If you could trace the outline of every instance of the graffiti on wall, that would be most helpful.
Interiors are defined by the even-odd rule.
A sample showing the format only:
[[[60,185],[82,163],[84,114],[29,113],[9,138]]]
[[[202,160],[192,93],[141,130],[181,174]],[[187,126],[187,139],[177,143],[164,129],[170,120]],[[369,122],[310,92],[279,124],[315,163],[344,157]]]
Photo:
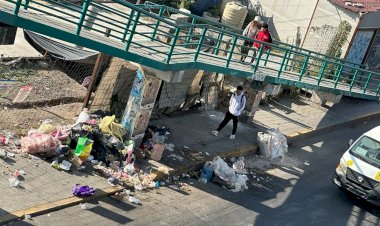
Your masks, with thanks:
[[[361,64],[363,60],[372,38],[374,31],[358,31],[353,42],[346,59],[349,62],[356,64]]]

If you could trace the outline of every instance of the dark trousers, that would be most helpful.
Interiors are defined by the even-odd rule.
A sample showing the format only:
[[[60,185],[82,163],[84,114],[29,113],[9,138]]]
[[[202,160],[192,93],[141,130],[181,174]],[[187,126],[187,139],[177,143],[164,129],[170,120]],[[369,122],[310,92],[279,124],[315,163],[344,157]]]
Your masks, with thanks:
[[[238,121],[238,116],[235,116],[228,111],[227,112],[223,120],[220,124],[217,130],[217,131],[221,131],[225,126],[232,118],[233,121],[233,127],[232,134],[235,135],[237,129]]]

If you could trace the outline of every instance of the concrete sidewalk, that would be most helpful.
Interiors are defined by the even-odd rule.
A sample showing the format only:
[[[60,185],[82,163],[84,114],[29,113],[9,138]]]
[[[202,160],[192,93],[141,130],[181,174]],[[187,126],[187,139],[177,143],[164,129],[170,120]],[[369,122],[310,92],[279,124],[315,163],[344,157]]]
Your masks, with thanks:
[[[229,157],[253,154],[258,150],[256,142],[257,132],[272,127],[278,128],[294,142],[306,134],[312,135],[321,131],[325,131],[337,126],[380,115],[380,104],[374,102],[345,98],[339,103],[328,109],[314,105],[304,97],[292,98],[286,97],[272,101],[266,106],[261,106],[255,117],[254,122],[248,124],[240,123],[238,129],[236,140],[230,141],[229,136],[233,126],[231,121],[217,138],[210,133],[215,129],[223,118],[224,113],[216,111],[202,112],[195,111],[187,112],[181,112],[165,116],[158,120],[153,121],[149,124],[165,126],[171,129],[171,134],[167,143],[175,144],[174,151],[165,150],[162,159],[158,162],[149,160],[137,165],[148,172],[161,166],[168,168],[170,175],[176,175],[199,169],[207,161],[218,155],[224,157]],[[71,187],[77,183],[88,185],[105,191],[109,187],[106,178],[97,176],[92,172],[81,173],[79,172],[69,173],[57,171],[46,162],[41,160],[30,160],[20,157],[15,159],[10,158],[6,161],[0,160],[4,176],[0,183],[0,191],[3,195],[3,204],[0,210],[0,216],[11,215],[20,210],[46,203],[52,203],[71,196]],[[10,187],[8,180],[10,173],[17,169],[26,171],[25,180],[21,189]],[[158,174],[157,179],[162,179],[168,175]],[[182,161],[172,157],[174,155],[182,157]],[[59,205],[54,207],[59,210]],[[67,203],[61,207],[68,206]]]
[[[339,126],[364,120],[370,117],[375,117],[380,115],[380,106],[378,102],[362,100],[345,97],[342,98],[341,102],[330,107],[322,107],[313,103],[306,97],[299,96],[297,97],[284,97],[272,100],[265,106],[261,106],[257,112],[252,123],[247,124],[239,123],[236,139],[231,141],[229,137],[232,126],[232,121],[228,124],[218,137],[213,136],[210,131],[215,129],[223,119],[224,113],[216,111],[204,112],[194,112],[178,113],[151,122],[150,124],[164,126],[170,128],[172,132],[167,143],[173,143],[176,149],[172,152],[165,150],[162,158],[159,163],[150,159],[148,166],[154,168],[160,166],[167,166],[171,175],[178,175],[189,171],[198,169],[207,161],[218,155],[224,157],[242,156],[254,153],[258,151],[257,140],[257,131],[264,131],[269,128],[278,128],[282,133],[288,137],[288,143],[290,144],[305,136],[315,135],[320,132],[324,132]],[[198,159],[194,159],[190,160],[185,154],[191,149],[197,156],[204,156]],[[173,158],[173,154],[184,157],[183,161]]]

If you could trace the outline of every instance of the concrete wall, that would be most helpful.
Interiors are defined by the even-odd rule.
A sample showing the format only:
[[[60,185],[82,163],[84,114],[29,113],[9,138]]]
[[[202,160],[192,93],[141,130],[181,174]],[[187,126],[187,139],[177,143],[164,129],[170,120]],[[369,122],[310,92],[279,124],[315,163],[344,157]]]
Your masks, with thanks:
[[[344,56],[355,29],[359,20],[359,14],[342,8],[331,3],[327,0],[320,0],[311,23],[310,27],[321,27],[324,25],[329,25],[327,29],[314,29],[310,29],[309,34],[306,33],[314,9],[318,1],[316,0],[285,0],[281,1],[271,0],[266,0],[262,1],[258,0],[251,0],[258,14],[262,15],[262,19],[269,24],[272,34],[283,42],[296,45],[297,29],[299,29],[301,44],[304,38],[305,39],[304,48],[318,52],[325,53],[327,49],[329,42],[334,36],[337,29],[341,21],[346,21],[350,23],[352,27],[350,36],[346,44],[342,49],[343,55]]]
[[[352,26],[350,34],[346,43],[342,48],[342,57],[343,57],[349,45],[349,43],[354,33],[356,27],[359,21],[359,14],[342,8],[336,5],[331,3],[327,0],[320,0],[311,23],[310,26],[310,31],[307,35],[303,47],[304,48],[316,51],[316,52],[325,53],[330,41],[334,36],[341,21],[347,21]],[[328,25],[330,26],[324,29],[323,30],[323,25]],[[322,28],[322,29],[312,29],[314,28]]]
[[[299,27],[301,36],[301,39],[303,39],[314,8],[316,4],[317,0],[284,0],[280,1],[276,0],[263,0],[265,1],[252,0],[252,4],[254,5],[257,12],[261,16],[264,21],[268,23],[273,36],[277,37],[283,42],[296,45],[297,28]]]

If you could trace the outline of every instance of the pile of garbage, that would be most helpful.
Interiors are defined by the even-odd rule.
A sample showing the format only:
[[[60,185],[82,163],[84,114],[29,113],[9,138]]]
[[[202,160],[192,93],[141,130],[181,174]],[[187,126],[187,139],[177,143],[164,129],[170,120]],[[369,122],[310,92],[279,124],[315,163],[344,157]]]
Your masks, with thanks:
[[[140,154],[146,152],[150,154],[152,159],[159,160],[165,147],[165,141],[170,133],[169,128],[150,127],[148,131],[151,133],[150,137],[146,137],[139,149],[144,151],[135,153],[135,144],[133,140],[127,138],[127,132],[116,120],[114,115],[107,115],[103,112],[99,111],[92,114],[87,109],[83,109],[74,125],[56,126],[49,120],[43,121],[39,127],[35,129],[31,129],[26,136],[17,139],[10,133],[0,134],[0,158],[6,158],[11,154],[15,153],[25,157],[40,157],[51,161],[51,167],[60,170],[66,171],[91,169],[108,178],[107,182],[112,186],[119,184],[123,185],[127,183],[134,185],[135,190],[142,190],[148,188],[154,188],[160,186],[153,179],[150,173],[145,173],[136,166],[136,154]],[[3,150],[2,147],[7,147],[7,150]]]
[[[237,160],[233,162],[232,167],[229,166],[223,159],[218,156],[216,156],[211,163],[211,161],[206,162],[202,169],[202,173],[199,180],[200,182],[205,183],[212,181],[216,183],[220,184],[234,192],[245,191],[243,190],[248,189],[246,182],[248,181],[248,177],[246,176],[247,172],[245,168],[244,162],[244,158],[242,157]]]
[[[289,152],[288,151],[287,139],[286,138],[278,129],[272,128],[268,129],[265,133],[263,132],[258,132],[257,137],[260,152],[264,157],[272,159],[276,159],[282,161],[284,157],[285,153]]]
[[[174,145],[172,144],[166,144],[165,142],[167,141],[168,137],[171,133],[170,128],[156,126],[150,125],[152,126],[148,126],[140,146],[136,153],[138,158],[144,159],[148,157],[149,155],[151,159],[156,161],[160,161],[164,151],[165,150],[173,151],[174,149]]]

